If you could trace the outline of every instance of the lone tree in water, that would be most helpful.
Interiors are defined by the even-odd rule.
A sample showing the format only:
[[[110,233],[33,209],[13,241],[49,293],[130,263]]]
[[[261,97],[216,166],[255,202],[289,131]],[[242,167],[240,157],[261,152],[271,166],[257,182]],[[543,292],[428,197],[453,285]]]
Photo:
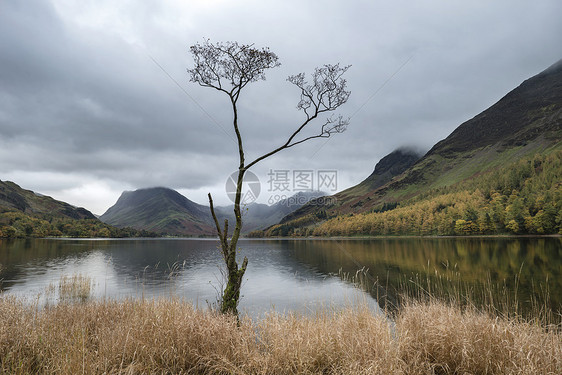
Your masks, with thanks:
[[[299,137],[300,132],[321,114],[333,111],[348,101],[350,91],[346,91],[346,80],[342,77],[350,66],[326,65],[315,69],[311,82],[307,81],[304,73],[288,77],[288,81],[300,89],[300,99],[296,107],[304,112],[305,118],[282,145],[248,163],[245,159],[243,141],[238,122],[238,112],[237,105],[241,91],[250,83],[265,79],[265,70],[280,66],[278,56],[267,48],[257,48],[252,45],[246,45],[235,42],[213,43],[207,40],[201,44],[195,44],[189,48],[194,60],[194,67],[187,70],[190,75],[190,80],[202,86],[215,89],[227,95],[233,110],[233,125],[238,145],[239,163],[234,208],[236,222],[230,241],[228,237],[228,223],[226,219],[222,228],[215,213],[211,193],[208,194],[211,213],[218,232],[222,253],[227,269],[227,282],[220,303],[220,309],[222,313],[238,314],[237,308],[239,300],[242,280],[249,260],[245,256],[240,268],[236,259],[237,244],[243,224],[240,205],[243,180],[246,171],[259,162],[283,150],[315,138],[329,138],[332,134],[344,132],[350,120],[340,116],[329,116],[321,122],[321,127],[316,135]]]

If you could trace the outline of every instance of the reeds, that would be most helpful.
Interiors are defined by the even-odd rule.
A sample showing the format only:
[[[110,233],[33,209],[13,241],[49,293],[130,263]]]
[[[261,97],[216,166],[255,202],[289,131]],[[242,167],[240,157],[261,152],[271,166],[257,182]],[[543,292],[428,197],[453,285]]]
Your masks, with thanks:
[[[435,301],[422,303],[414,302],[404,307],[397,317],[396,324],[399,334],[400,351],[404,366],[404,373],[417,374],[562,374],[562,335],[558,329],[547,329],[537,324],[523,321],[519,319],[495,318],[471,308],[461,310],[457,307]]]
[[[191,304],[176,298],[154,300],[140,299],[93,301],[78,303],[65,302],[39,309],[14,297],[0,296],[0,373],[9,374],[419,374],[562,374],[562,332],[558,329],[548,328],[537,322],[505,317],[495,317],[472,308],[457,306],[434,300],[404,302],[392,321],[361,306],[340,310],[327,309],[311,315],[269,313],[264,319],[253,321],[243,316],[238,324],[235,318],[196,308]]]
[[[63,303],[68,302],[85,302],[91,297],[94,287],[94,283],[91,277],[80,274],[73,274],[72,276],[62,275],[57,284],[50,283],[46,290],[46,295],[48,298],[53,297],[58,297],[59,302]]]
[[[69,277],[67,276],[62,276],[59,282],[59,298],[63,301],[77,301],[84,302],[89,299],[93,288],[93,281],[91,277],[85,276],[80,274],[76,274]]]
[[[392,315],[406,305],[414,301],[432,304],[438,302],[457,307],[461,310],[468,308],[493,316],[499,316],[508,320],[515,319],[530,321],[534,321],[544,326],[561,325],[562,319],[561,306],[551,301],[548,276],[544,282],[531,283],[531,290],[526,293],[527,297],[523,298],[523,294],[519,289],[520,274],[513,275],[512,287],[507,286],[506,281],[500,282],[493,282],[490,277],[483,280],[466,281],[460,273],[448,267],[444,270],[429,270],[429,264],[426,272],[413,274],[409,276],[402,275],[396,286],[389,286],[388,281],[382,284],[378,279],[374,279],[366,268],[358,269],[355,274],[345,273],[341,269],[338,275],[342,281],[354,284],[358,288],[372,295],[388,314]]]
[[[535,321],[542,325],[558,325],[562,323],[562,316],[559,311],[561,306],[555,306],[551,303],[548,278],[543,282],[537,284],[533,283],[531,293],[527,292],[527,297],[523,298],[519,286],[520,274],[514,274],[511,287],[506,286],[506,281],[500,282],[493,282],[490,277],[484,280],[468,282],[464,280],[459,273],[453,270],[448,269],[442,272],[436,271],[404,277],[399,286],[399,304],[413,300],[430,304],[439,301],[463,309],[471,309],[482,312],[491,316],[499,316],[508,320],[516,320]]]

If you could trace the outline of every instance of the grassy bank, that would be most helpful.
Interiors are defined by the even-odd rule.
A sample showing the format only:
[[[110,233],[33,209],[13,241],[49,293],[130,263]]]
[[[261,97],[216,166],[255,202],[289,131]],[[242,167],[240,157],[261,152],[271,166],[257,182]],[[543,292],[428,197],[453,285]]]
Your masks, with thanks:
[[[549,327],[543,322],[493,317],[470,309],[463,309],[436,301],[405,304],[392,322],[361,307],[340,311],[327,310],[312,316],[282,315],[273,313],[258,322],[242,318],[239,327],[235,319],[196,309],[190,304],[177,299],[108,301],[77,303],[64,302],[40,310],[15,298],[5,296],[0,298],[0,372],[7,374],[103,374],[359,374],[363,373],[376,374],[562,374],[562,334],[559,327]]]

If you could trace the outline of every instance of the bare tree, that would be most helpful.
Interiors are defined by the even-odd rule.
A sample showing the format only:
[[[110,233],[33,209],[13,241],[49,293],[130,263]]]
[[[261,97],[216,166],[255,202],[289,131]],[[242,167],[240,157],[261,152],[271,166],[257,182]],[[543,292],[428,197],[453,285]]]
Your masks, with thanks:
[[[300,100],[296,107],[304,112],[305,119],[288,138],[285,142],[278,147],[246,164],[242,137],[239,129],[237,104],[242,90],[247,84],[265,79],[265,70],[280,66],[277,55],[266,48],[257,48],[252,45],[246,45],[235,42],[213,43],[207,40],[201,44],[195,44],[189,48],[194,60],[194,67],[187,70],[190,75],[190,80],[204,87],[212,88],[224,93],[229,97],[233,113],[233,124],[238,146],[239,160],[237,184],[234,206],[234,211],[236,222],[231,239],[228,238],[228,219],[222,228],[216,216],[211,195],[208,195],[212,217],[216,226],[227,271],[227,279],[220,303],[220,309],[222,313],[238,314],[237,308],[239,300],[242,280],[249,260],[245,256],[240,268],[236,259],[237,244],[243,224],[240,205],[243,180],[246,171],[259,162],[283,150],[315,138],[329,138],[332,134],[344,132],[350,120],[339,116],[330,116],[324,120],[317,134],[306,137],[298,137],[302,130],[322,113],[333,111],[348,101],[350,91],[346,91],[346,81],[343,76],[350,66],[328,65],[315,69],[311,83],[307,81],[304,73],[288,77],[288,81],[300,89]]]

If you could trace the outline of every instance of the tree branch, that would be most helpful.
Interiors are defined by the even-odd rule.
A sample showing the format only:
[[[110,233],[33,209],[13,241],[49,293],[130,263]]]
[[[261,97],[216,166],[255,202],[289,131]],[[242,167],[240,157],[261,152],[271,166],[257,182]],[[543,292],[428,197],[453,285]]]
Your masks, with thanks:
[[[324,112],[330,112],[347,102],[350,92],[346,90],[346,81],[342,77],[350,66],[328,65],[315,69],[311,83],[306,82],[304,73],[288,77],[288,81],[300,88],[300,98],[296,108],[303,111],[305,119],[287,139],[282,145],[256,159],[249,164],[245,164],[243,141],[238,123],[237,103],[242,90],[251,82],[265,79],[265,70],[279,66],[278,57],[267,48],[258,49],[251,45],[243,45],[236,42],[213,43],[207,40],[202,44],[195,44],[189,48],[194,57],[195,67],[187,70],[190,75],[190,80],[204,87],[210,87],[227,94],[231,102],[233,113],[233,127],[238,141],[239,163],[234,210],[236,222],[230,241],[228,239],[228,219],[222,231],[214,209],[211,193],[208,194],[211,212],[220,240],[223,255],[228,271],[228,278],[221,302],[221,311],[237,314],[237,309],[241,285],[248,261],[245,257],[239,269],[236,260],[237,244],[242,228],[242,218],[240,206],[244,173],[251,167],[262,160],[286,149],[316,138],[329,138],[332,134],[344,132],[350,120],[340,116],[327,118],[322,125],[319,133],[297,140],[303,129]]]
[[[228,247],[227,239],[228,233],[228,222],[225,218],[225,228],[224,235],[221,229],[217,217],[215,213],[212,197],[210,192],[208,195],[210,205],[210,209],[217,231],[219,238],[221,242],[221,246],[223,255],[226,261],[228,255],[225,251]]]

